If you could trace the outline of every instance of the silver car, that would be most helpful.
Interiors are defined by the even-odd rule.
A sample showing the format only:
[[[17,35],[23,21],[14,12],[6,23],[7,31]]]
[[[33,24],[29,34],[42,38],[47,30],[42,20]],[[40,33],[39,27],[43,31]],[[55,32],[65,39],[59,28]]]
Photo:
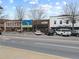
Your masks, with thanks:
[[[33,32],[37,35],[42,35],[42,32],[40,30],[36,30],[36,32]]]
[[[71,36],[71,30],[69,29],[58,29],[57,31],[56,29],[56,34],[62,36]]]

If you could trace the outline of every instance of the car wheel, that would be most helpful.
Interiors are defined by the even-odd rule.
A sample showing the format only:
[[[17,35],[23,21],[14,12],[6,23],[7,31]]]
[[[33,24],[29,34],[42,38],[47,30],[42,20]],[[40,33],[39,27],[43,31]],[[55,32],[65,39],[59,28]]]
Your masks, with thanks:
[[[69,37],[70,37],[70,35],[66,35]]]
[[[62,36],[63,36],[62,32],[61,35]]]
[[[77,37],[79,37],[79,34],[77,34]]]

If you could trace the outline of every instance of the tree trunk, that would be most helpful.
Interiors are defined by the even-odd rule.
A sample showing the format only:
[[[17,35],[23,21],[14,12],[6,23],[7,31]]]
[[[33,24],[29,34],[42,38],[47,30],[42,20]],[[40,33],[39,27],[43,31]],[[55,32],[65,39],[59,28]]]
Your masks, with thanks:
[[[36,29],[34,30],[38,30],[38,20],[36,20]]]
[[[22,33],[22,18],[20,21],[20,30]]]

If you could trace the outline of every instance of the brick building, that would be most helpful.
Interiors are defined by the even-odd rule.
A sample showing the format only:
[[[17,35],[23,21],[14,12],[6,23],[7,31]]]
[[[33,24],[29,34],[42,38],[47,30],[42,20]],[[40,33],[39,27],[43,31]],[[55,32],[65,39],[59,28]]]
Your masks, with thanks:
[[[4,30],[7,31],[18,31],[16,30],[20,29],[20,21],[18,20],[6,20],[4,24],[6,24],[4,26]]]
[[[0,19],[0,27],[1,31],[4,31],[4,26],[5,20],[4,19]]]
[[[23,20],[21,25],[24,32],[25,31],[33,31],[38,30],[36,29],[43,31],[41,32],[45,32],[49,27],[49,19],[44,19],[46,20]],[[3,31],[16,31],[20,29],[20,20],[0,20],[0,27],[2,30]]]

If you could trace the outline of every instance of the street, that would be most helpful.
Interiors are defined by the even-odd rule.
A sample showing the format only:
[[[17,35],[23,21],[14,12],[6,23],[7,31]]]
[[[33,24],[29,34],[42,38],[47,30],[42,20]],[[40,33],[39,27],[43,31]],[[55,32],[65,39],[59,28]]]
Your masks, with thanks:
[[[3,36],[3,38],[0,37],[1,38],[0,41],[0,45],[12,47],[23,49],[27,50],[25,49],[29,50],[43,53],[55,55],[69,58],[74,59],[79,59],[79,41],[67,40],[65,39],[70,39],[73,37],[65,37],[55,38],[55,36],[53,37],[48,38],[50,37],[44,37],[46,38],[39,36],[34,36],[36,37],[32,36],[34,37],[30,36],[27,36],[23,38],[24,37],[10,36],[12,37],[8,36]],[[60,40],[61,38],[64,39],[66,40]],[[73,38],[76,39],[76,38],[77,37]]]

